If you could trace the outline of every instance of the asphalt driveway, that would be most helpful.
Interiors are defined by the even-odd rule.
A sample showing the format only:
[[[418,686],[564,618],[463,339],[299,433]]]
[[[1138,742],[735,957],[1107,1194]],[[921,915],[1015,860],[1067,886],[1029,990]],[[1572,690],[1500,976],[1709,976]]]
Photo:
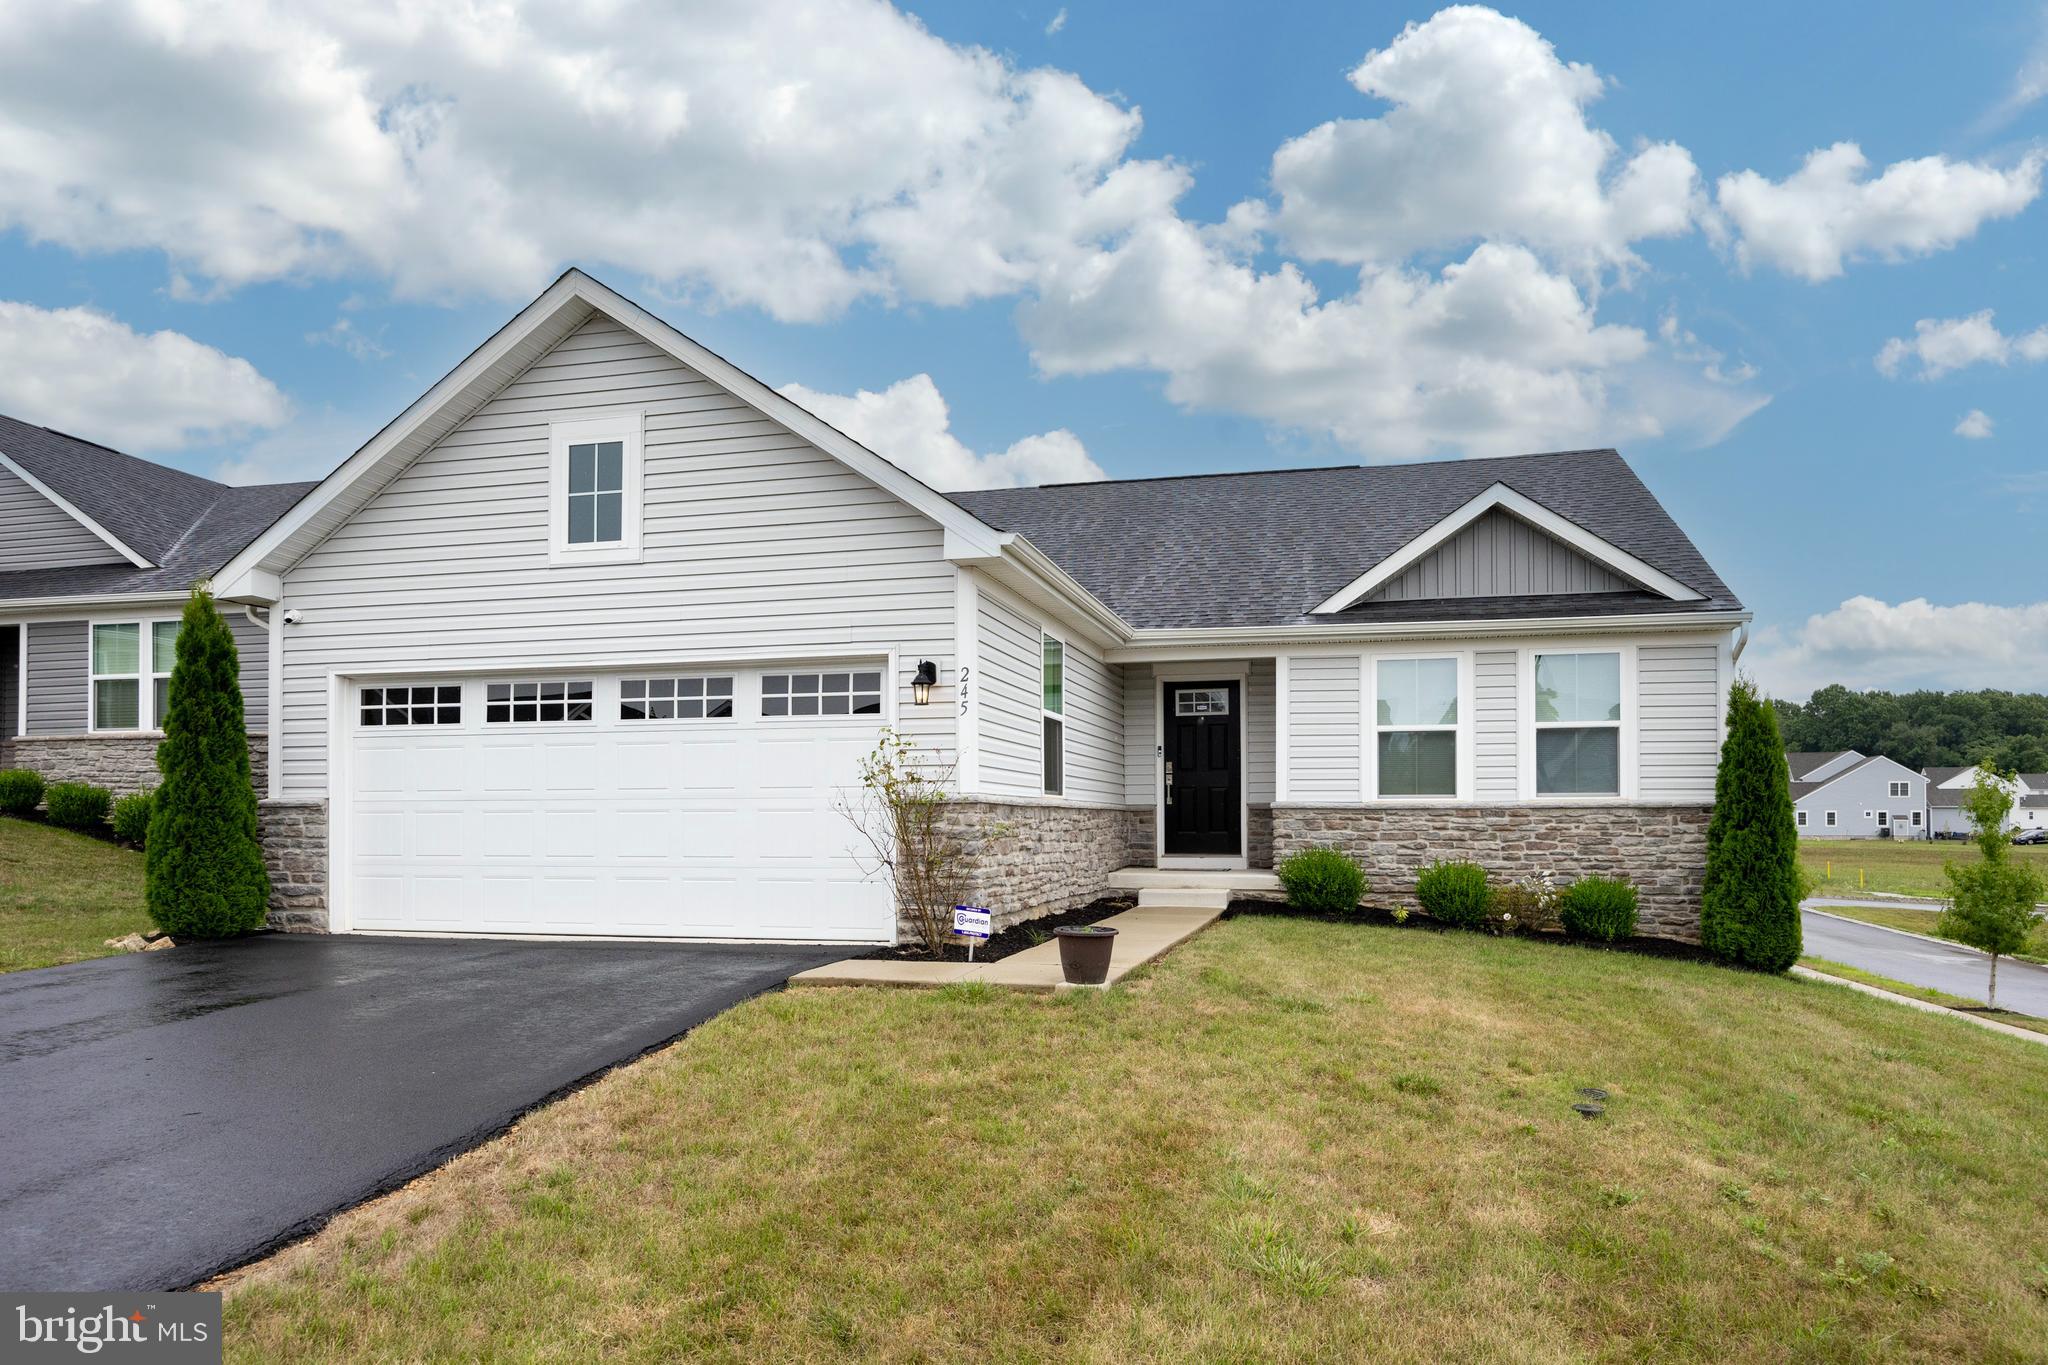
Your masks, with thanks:
[[[1831,905],[1853,903],[1818,898],[1805,903],[1801,920],[1805,953],[1913,984],[1980,1001],[1985,998],[1988,976],[1988,958],[1974,949],[1823,913]],[[2048,967],[2003,957],[1998,968],[1998,1003],[2001,1008],[2048,1018]]]
[[[187,1286],[309,1231],[334,1212],[405,1181],[476,1145],[562,1089],[660,1044],[797,971],[845,956],[845,947],[473,941],[272,935],[0,976],[0,1290],[154,1290]]]

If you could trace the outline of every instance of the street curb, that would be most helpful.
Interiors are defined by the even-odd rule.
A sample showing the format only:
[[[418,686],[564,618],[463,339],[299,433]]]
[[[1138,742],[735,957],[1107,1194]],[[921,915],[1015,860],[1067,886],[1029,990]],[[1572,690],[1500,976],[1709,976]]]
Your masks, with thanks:
[[[1974,947],[1951,940],[1936,937],[1831,912],[1826,909],[1802,904],[1802,911],[1853,924],[1976,954],[1980,956],[1989,956]]]
[[[2042,1046],[2048,1046],[2048,1034],[2039,1033],[1970,1014],[1795,964],[1790,970],[1794,977],[1849,989],[1925,1012],[1949,1016],[1978,1027],[2000,1033]]]

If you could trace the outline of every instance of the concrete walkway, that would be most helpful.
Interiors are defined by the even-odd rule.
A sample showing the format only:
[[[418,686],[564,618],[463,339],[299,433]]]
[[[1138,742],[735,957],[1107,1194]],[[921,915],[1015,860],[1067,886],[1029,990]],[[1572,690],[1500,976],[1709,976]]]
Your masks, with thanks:
[[[1803,908],[1802,925],[1805,953],[1897,980],[1978,1001],[1985,999],[1989,966],[1986,955],[1963,945],[1827,913],[1822,902],[1810,901]],[[2048,967],[2004,957],[1999,963],[1998,1006],[2021,1013],[2048,1018]]]
[[[790,986],[869,986],[936,988],[963,982],[979,982],[1033,992],[1104,988],[1070,985],[1063,980],[1057,939],[989,963],[851,959],[804,971],[790,978]],[[1221,917],[1221,908],[1187,908],[1150,906],[1124,912],[1099,922],[1117,930],[1106,987],[1117,983],[1135,969],[1154,960]]]

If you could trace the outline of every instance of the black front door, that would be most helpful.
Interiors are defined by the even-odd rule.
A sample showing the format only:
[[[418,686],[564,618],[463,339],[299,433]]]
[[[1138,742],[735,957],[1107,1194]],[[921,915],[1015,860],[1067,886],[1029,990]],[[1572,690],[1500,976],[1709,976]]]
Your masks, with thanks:
[[[1166,683],[1162,686],[1165,796],[1163,852],[1171,856],[1238,856],[1242,853],[1239,683]]]

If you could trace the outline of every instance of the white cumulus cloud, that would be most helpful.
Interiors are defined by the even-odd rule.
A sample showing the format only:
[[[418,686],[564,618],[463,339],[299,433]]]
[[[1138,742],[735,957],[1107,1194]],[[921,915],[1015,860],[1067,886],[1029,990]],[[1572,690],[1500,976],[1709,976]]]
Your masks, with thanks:
[[[1980,603],[1936,605],[1921,597],[1895,604],[1860,594],[1790,630],[1761,632],[1743,662],[1774,695],[1795,698],[1833,681],[1858,689],[1924,687],[1950,689],[2005,688],[2040,692],[2048,675],[2048,601],[2011,606]]]
[[[28,303],[0,301],[0,410],[18,419],[52,427],[134,453],[172,451],[276,426],[288,418],[291,408],[283,393],[250,363],[173,330],[141,333],[105,313],[84,307],[45,309]]]
[[[949,407],[930,375],[919,372],[880,391],[860,390],[851,395],[830,394],[791,383],[778,392],[936,489],[951,491],[1100,480],[1106,477],[1074,432],[1061,429],[1024,437],[1001,451],[977,453],[951,432]]]
[[[1736,257],[1745,270],[1765,265],[1814,283],[1836,277],[1854,260],[1896,261],[1948,249],[1973,236],[1984,222],[2017,215],[2040,194],[2044,155],[2034,151],[2009,168],[1932,156],[1894,163],[1877,176],[1869,177],[1870,162],[1855,142],[1841,142],[1809,154],[1801,169],[1777,183],[1750,169],[1719,178],[1716,206],[1733,227]]]
[[[1978,440],[1987,439],[1994,434],[1995,424],[1993,419],[1981,409],[1972,409],[1961,417],[1954,428],[1953,433],[1966,439]]]
[[[2016,360],[2034,362],[2048,359],[2048,325],[2012,337],[2001,332],[1994,322],[1994,311],[1988,309],[1962,318],[1917,320],[1913,338],[1889,338],[1874,360],[1878,370],[1888,377],[1896,377],[1917,361],[1917,377],[1931,380],[1949,372],[1984,363],[2007,365]]]
[[[1349,77],[1358,91],[1394,106],[1381,117],[1327,122],[1281,146],[1274,157],[1270,176],[1280,204],[1241,206],[1239,222],[1269,222],[1291,248],[1307,257],[1362,264],[1398,261],[1418,251],[1454,247],[1483,239],[1523,243],[1583,271],[1635,263],[1632,241],[1687,232],[1704,202],[1691,154],[1672,142],[1649,144],[1624,157],[1612,136],[1588,122],[1586,109],[1600,96],[1604,82],[1589,65],[1561,61],[1551,44],[1525,23],[1479,6],[1458,6],[1408,27],[1386,48],[1370,53]]]

